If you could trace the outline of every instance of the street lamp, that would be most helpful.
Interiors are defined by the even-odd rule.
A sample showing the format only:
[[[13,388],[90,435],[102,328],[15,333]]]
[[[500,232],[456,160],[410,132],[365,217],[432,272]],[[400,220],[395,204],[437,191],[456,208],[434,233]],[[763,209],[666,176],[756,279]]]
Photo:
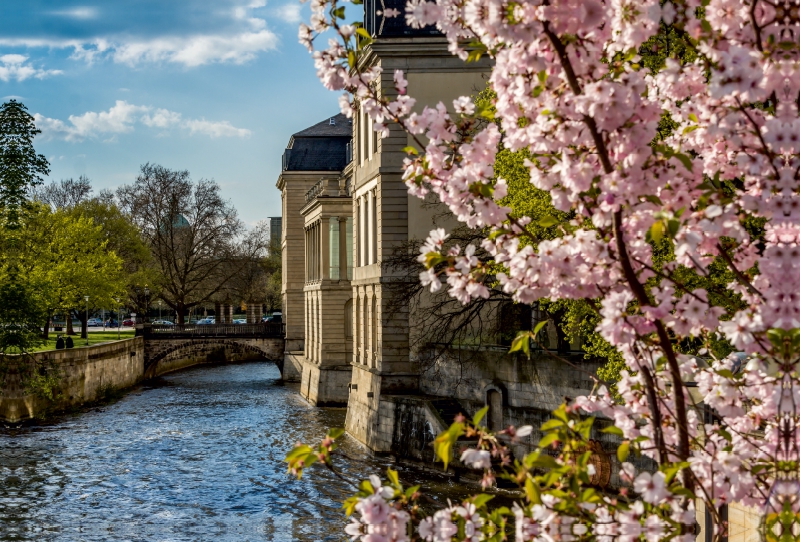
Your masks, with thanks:
[[[84,331],[86,335],[86,346],[90,345],[89,344],[88,329],[88,306],[89,296],[85,294],[84,298],[86,302],[86,314],[85,327]]]
[[[159,307],[159,320],[161,320],[161,314],[162,300],[160,300],[158,301]]]
[[[122,339],[121,338],[121,308],[120,299],[118,298],[114,298],[116,303],[117,303],[118,309],[118,322],[117,320],[118,328],[118,340]]]
[[[146,285],[144,289],[145,297],[145,310],[143,318],[143,323],[147,323],[147,317],[149,310],[148,295],[149,297],[149,289]]]

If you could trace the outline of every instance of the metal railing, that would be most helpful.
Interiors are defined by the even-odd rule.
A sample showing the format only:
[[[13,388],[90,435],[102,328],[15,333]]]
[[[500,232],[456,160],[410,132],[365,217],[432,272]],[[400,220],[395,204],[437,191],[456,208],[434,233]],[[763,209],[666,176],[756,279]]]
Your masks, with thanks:
[[[268,322],[253,324],[209,324],[157,325],[144,324],[136,326],[136,336],[142,336],[146,339],[200,338],[248,337],[253,338],[282,338],[285,334],[285,324]]]

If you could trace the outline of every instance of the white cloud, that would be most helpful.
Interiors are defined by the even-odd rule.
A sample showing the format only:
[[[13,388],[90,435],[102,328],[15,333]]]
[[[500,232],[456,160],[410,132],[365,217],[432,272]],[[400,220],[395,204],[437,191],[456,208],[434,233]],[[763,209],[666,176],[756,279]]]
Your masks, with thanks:
[[[72,8],[63,10],[51,11],[48,13],[52,15],[60,16],[77,19],[86,20],[97,18],[98,14],[98,10],[94,7],[78,6]]]
[[[188,130],[191,135],[200,134],[212,137],[247,137],[252,134],[249,129],[237,128],[226,121],[214,122],[203,119],[183,119],[180,113],[161,108],[134,105],[122,100],[118,100],[108,111],[96,112],[87,112],[80,116],[70,115],[67,123],[59,119],[49,118],[37,113],[34,116],[37,127],[42,130],[43,136],[50,139],[55,138],[70,141],[76,141],[103,136],[109,136],[103,141],[116,142],[116,135],[133,131],[137,123],[153,128],[164,130],[175,128]]]
[[[260,18],[255,17],[251,17],[249,11],[256,8],[260,8],[266,6],[266,0],[256,0],[245,6],[239,6],[233,9],[233,17],[234,19],[247,22],[254,30],[261,30],[266,28],[266,21]]]
[[[24,55],[16,54],[7,54],[0,56],[0,80],[7,82],[13,79],[20,82],[31,77],[41,79],[53,75],[64,73],[59,70],[46,70],[34,67],[27,63],[28,57]]]
[[[181,114],[179,113],[170,111],[166,109],[157,109],[153,115],[146,115],[141,118],[142,122],[149,127],[166,128],[174,126],[179,124],[181,120]]]
[[[227,121],[217,122],[206,121],[204,118],[199,120],[189,120],[185,123],[187,128],[189,128],[192,134],[198,133],[207,135],[213,138],[224,137],[247,137],[251,135],[251,131],[247,129],[236,128]]]
[[[258,54],[276,49],[279,42],[278,36],[268,29],[265,19],[253,16],[252,10],[266,6],[266,0],[254,0],[234,8],[226,15],[234,21],[232,29],[224,33],[205,33],[165,35],[149,38],[127,34],[100,36],[85,40],[24,37],[20,38],[0,38],[0,46],[40,48],[74,49],[70,58],[91,63],[110,57],[114,62],[132,65],[147,63],[169,62],[191,67],[214,63],[226,63],[243,64],[255,58]],[[98,16],[96,9],[80,7],[51,13],[65,16],[89,18]],[[296,10],[299,18],[299,4]],[[289,18],[295,17],[287,12]],[[180,28],[174,30],[179,33]]]
[[[288,23],[295,24],[299,23],[301,20],[301,5],[298,3],[289,3],[275,8],[273,12],[276,17]]]
[[[262,30],[258,32],[249,32],[231,36],[215,36],[203,35],[184,38],[163,38],[146,41],[125,43],[115,47],[112,55],[115,62],[135,65],[144,62],[157,62],[164,61],[183,64],[189,67],[218,62],[229,62],[241,64],[253,59],[260,52],[275,49],[278,42],[277,36],[268,30]]]

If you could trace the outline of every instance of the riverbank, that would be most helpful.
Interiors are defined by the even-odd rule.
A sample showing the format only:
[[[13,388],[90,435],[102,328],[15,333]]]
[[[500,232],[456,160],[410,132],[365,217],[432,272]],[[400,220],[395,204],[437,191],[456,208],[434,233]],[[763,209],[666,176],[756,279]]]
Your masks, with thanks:
[[[27,419],[42,418],[50,413],[71,409],[97,400],[116,390],[130,388],[142,380],[144,373],[144,340],[140,337],[69,349],[42,351],[32,354],[40,371],[40,376],[54,376],[58,384],[51,399],[31,391],[10,363],[11,369],[6,373],[0,398],[0,421],[14,424]]]

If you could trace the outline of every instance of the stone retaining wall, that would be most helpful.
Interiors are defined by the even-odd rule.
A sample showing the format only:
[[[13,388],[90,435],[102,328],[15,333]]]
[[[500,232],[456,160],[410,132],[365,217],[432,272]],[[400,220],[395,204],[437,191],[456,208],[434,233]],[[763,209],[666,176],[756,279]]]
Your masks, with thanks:
[[[13,423],[37,417],[43,417],[47,412],[65,410],[101,399],[108,391],[131,387],[142,379],[144,370],[144,340],[140,337],[132,339],[70,349],[39,352],[33,355],[40,364],[58,372],[62,389],[53,402],[26,392],[19,375],[10,370],[0,386],[0,420]]]

